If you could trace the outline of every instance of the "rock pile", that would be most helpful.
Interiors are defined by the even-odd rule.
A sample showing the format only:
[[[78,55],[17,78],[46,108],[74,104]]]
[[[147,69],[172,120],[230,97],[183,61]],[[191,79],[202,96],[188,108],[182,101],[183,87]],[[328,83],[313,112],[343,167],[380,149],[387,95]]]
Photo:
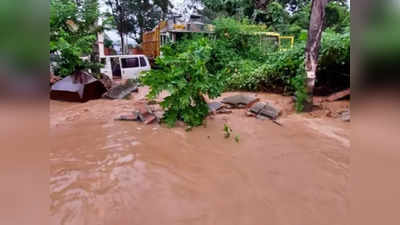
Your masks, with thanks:
[[[251,113],[255,116],[261,119],[264,117],[271,118],[269,119],[276,120],[279,116],[281,112],[280,111],[280,110],[272,106],[269,103],[259,102],[255,104],[249,109],[249,113]]]

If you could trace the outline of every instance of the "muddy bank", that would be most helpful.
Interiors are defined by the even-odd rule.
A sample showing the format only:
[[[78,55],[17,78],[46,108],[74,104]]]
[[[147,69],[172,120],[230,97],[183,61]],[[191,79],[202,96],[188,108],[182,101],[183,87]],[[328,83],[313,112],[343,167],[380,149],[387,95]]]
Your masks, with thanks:
[[[346,190],[348,180],[350,124],[328,117],[293,113],[290,98],[271,94],[256,94],[262,100],[268,100],[282,109],[283,115],[279,120],[285,127],[280,127],[270,121],[262,121],[244,116],[246,110],[235,110],[229,115],[216,115],[208,120],[205,126],[186,133],[183,126],[170,129],[158,124],[146,125],[134,122],[113,121],[119,115],[130,113],[135,102],[145,97],[145,90],[141,89],[138,94],[133,94],[130,100],[96,100],[81,104],[51,101],[50,128],[53,142],[50,157],[51,168],[50,191],[52,224],[84,225],[181,224],[255,225],[262,224],[284,225],[323,224],[329,225],[344,224],[348,205]],[[238,144],[233,138],[225,139],[223,129],[225,123],[233,129],[232,135],[240,137]],[[223,97],[235,94],[226,92]]]

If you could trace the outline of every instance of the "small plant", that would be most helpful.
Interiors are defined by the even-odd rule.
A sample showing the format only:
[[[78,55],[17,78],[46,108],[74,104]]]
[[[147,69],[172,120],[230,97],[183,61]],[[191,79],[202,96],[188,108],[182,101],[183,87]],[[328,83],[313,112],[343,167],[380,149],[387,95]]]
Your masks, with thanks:
[[[235,136],[235,140],[238,144],[240,140],[239,139],[239,135]]]
[[[224,130],[225,134],[224,135],[225,139],[228,139],[231,135],[232,129],[226,124],[224,124]]]
[[[291,82],[295,90],[296,102],[295,106],[297,112],[302,112],[304,108],[304,104],[308,97],[305,84],[305,76],[304,74],[300,74],[292,78]]]

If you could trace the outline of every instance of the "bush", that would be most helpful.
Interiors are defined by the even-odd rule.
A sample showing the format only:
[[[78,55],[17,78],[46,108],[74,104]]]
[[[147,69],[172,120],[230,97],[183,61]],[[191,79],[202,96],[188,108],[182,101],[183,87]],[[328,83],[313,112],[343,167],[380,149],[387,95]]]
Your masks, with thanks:
[[[327,29],[323,34],[322,38],[322,42],[320,52],[319,63],[316,87],[324,87],[321,92],[315,92],[321,95],[325,95],[348,88],[350,88],[350,32],[341,33],[337,33],[331,29]]]
[[[227,78],[227,85],[228,89],[233,90],[265,91],[270,91],[282,93],[288,95],[296,95],[298,101],[296,107],[299,111],[303,110],[301,106],[305,99],[305,82],[304,59],[304,43],[299,43],[294,46],[294,48],[284,51],[270,52],[263,62],[245,61],[238,65],[241,66],[233,72],[232,75]]]
[[[211,98],[219,97],[224,88],[224,80],[220,73],[215,74],[210,72],[208,68],[212,59],[212,49],[210,41],[205,38],[196,38],[193,40],[186,40],[180,43],[175,50],[170,46],[163,47],[163,57],[156,58],[156,63],[161,69],[150,71],[141,78],[142,83],[151,87],[148,97],[153,99],[165,90],[169,92],[170,96],[166,97],[161,104],[165,112],[163,120],[170,127],[174,126],[177,120],[181,120],[190,126],[200,126],[208,113],[208,107],[202,95],[207,95]]]
[[[306,32],[300,32],[304,41],[297,41],[293,48],[283,51],[278,51],[271,45],[260,45],[259,36],[251,34],[266,28],[265,27],[251,24],[246,20],[239,22],[233,19],[225,18],[216,19],[215,37],[210,39],[197,36],[163,47],[163,56],[156,59],[156,64],[159,69],[151,71],[141,78],[142,83],[151,87],[149,97],[154,98],[162,91],[166,90],[171,94],[160,104],[166,111],[163,119],[169,126],[173,126],[177,120],[181,120],[190,126],[200,126],[208,113],[208,107],[202,96],[207,95],[211,98],[218,97],[223,90],[271,91],[296,96],[296,111],[303,111],[303,104],[307,97],[305,84],[306,78],[304,64]],[[323,35],[318,78],[324,73],[335,68],[345,72],[349,70],[350,42],[349,31],[341,35],[328,28]]]

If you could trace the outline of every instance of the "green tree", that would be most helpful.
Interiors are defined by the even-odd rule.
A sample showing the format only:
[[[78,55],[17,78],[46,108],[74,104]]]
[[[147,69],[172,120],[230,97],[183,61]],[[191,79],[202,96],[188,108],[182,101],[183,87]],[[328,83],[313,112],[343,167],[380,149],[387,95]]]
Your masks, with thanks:
[[[113,18],[113,25],[117,30],[120,36],[121,42],[121,51],[125,54],[125,44],[124,36],[128,35],[132,35],[137,42],[141,42],[143,33],[154,28],[161,20],[165,18],[169,9],[173,6],[169,0],[153,0],[155,1],[147,0],[106,0],[106,5],[110,8],[111,12],[109,15]]]
[[[50,0],[50,54],[54,56],[57,60],[58,66],[56,70],[62,77],[73,73],[78,68],[82,69],[89,68],[94,69],[100,66],[96,62],[92,63],[89,61],[83,61],[81,57],[90,55],[93,51],[96,40],[96,33],[102,29],[97,24],[97,19],[99,15],[98,4],[97,0],[80,0],[78,5],[75,0]]]
[[[141,44],[143,33],[146,31],[152,30],[159,22],[165,18],[169,10],[173,6],[169,0],[156,0],[152,1],[148,0],[131,0],[130,3],[131,12],[134,16],[135,19],[133,23],[134,25],[133,33],[134,33],[136,41]]]
[[[183,121],[190,126],[197,126],[201,125],[208,114],[208,106],[203,96],[206,95],[211,98],[218,97],[224,89],[224,80],[222,75],[218,73],[213,73],[209,69],[213,63],[212,43],[206,38],[196,38],[193,40],[186,40],[172,46],[168,46],[163,47],[163,57],[156,58],[156,62],[160,69],[150,71],[140,79],[142,83],[151,87],[151,90],[148,96],[151,99],[156,97],[163,91],[168,91],[170,95],[163,100],[160,105],[166,110],[163,120],[170,126],[174,126],[177,120]]]
[[[106,0],[105,2],[111,11],[112,12],[106,15],[114,19],[112,24],[117,30],[120,37],[121,45],[121,50],[122,54],[126,54],[126,50],[125,45],[126,45],[124,37],[125,36],[135,31],[135,19],[133,13],[132,15],[131,2],[130,0]]]

